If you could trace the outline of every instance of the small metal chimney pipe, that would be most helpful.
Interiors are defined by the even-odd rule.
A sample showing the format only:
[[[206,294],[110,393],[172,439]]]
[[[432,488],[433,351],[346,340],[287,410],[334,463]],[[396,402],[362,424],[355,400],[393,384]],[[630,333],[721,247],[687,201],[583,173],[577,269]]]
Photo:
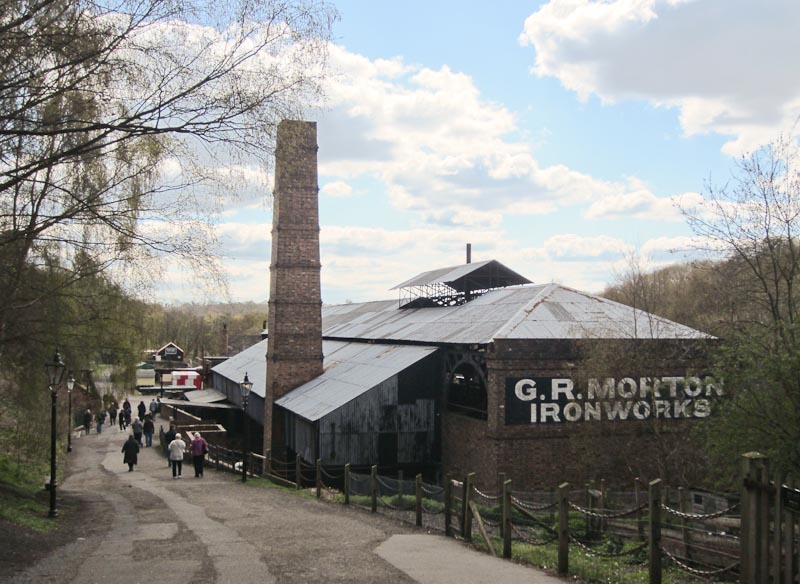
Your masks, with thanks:
[[[471,263],[471,243],[467,243],[466,246],[466,263],[469,264]]]

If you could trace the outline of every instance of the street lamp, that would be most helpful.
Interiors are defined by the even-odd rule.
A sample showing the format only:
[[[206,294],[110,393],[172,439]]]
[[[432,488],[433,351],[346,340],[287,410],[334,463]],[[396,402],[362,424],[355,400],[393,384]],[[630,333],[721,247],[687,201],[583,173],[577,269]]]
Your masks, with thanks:
[[[51,456],[49,489],[50,493],[50,507],[48,516],[52,518],[57,517],[56,500],[56,402],[58,389],[62,381],[66,367],[61,358],[60,353],[56,350],[53,361],[45,364],[48,379],[49,389],[51,396]]]
[[[73,420],[72,418],[71,395],[75,382],[72,372],[70,372],[66,382],[66,384],[68,395],[68,443],[67,452],[72,452],[71,441],[71,437]]]
[[[242,449],[243,460],[242,467],[242,482],[246,482],[247,478],[247,454],[246,450],[249,443],[249,425],[246,412],[247,408],[248,398],[254,384],[249,379],[246,371],[243,381],[240,384],[240,389],[242,400],[242,407],[244,428],[245,430]]]

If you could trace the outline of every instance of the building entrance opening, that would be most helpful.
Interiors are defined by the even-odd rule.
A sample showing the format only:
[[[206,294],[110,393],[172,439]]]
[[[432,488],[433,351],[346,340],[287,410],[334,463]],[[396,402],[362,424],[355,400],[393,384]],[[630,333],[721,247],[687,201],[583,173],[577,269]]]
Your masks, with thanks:
[[[447,409],[452,412],[482,420],[487,420],[487,391],[483,375],[472,363],[462,363],[456,367],[450,376],[447,398]]]

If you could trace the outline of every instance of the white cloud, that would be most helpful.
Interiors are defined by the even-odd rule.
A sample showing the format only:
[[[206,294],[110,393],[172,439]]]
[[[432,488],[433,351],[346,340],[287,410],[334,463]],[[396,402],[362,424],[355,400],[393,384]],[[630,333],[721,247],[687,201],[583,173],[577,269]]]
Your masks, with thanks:
[[[535,47],[536,57],[532,70],[536,75],[554,77],[584,100],[594,94],[607,103],[629,99],[646,100],[656,105],[679,108],[681,126],[688,135],[713,132],[732,137],[723,149],[731,154],[753,149],[793,126],[800,112],[800,77],[792,74],[791,56],[800,54],[800,36],[795,31],[800,18],[800,4],[794,0],[772,0],[767,4],[745,0],[700,0],[692,1],[660,0],[551,0],[526,20],[519,42]]]
[[[335,198],[347,198],[353,196],[353,189],[349,184],[343,181],[332,181],[324,184],[320,191],[323,196],[327,196]]]
[[[435,69],[406,65],[399,59],[390,60],[391,67],[354,55],[339,47],[334,47],[331,52],[337,74],[332,77],[327,93],[330,99],[329,108],[319,113],[320,174],[333,183],[367,177],[383,182],[394,207],[414,213],[425,222],[446,227],[463,226],[494,228],[500,225],[506,215],[540,215],[552,213],[567,206],[584,205],[612,196],[619,197],[632,193],[631,183],[602,180],[563,165],[542,166],[533,156],[533,145],[516,137],[520,133],[515,116],[511,111],[482,97],[472,78],[445,66]]]
[[[607,236],[582,236],[575,234],[562,234],[550,238],[544,242],[544,248],[550,258],[557,259],[581,259],[620,256],[630,251],[631,246],[620,239]]]

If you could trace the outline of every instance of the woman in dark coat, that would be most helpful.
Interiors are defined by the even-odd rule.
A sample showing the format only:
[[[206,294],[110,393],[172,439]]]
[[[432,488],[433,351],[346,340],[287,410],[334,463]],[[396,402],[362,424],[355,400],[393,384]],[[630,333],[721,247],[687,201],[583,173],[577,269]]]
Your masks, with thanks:
[[[140,401],[140,404],[137,406],[139,418],[143,420],[145,416],[147,409],[143,401]]]
[[[133,471],[133,467],[138,463],[138,459],[139,445],[133,435],[130,435],[128,439],[124,444],[121,451],[124,453],[123,463],[128,464],[129,472]]]

